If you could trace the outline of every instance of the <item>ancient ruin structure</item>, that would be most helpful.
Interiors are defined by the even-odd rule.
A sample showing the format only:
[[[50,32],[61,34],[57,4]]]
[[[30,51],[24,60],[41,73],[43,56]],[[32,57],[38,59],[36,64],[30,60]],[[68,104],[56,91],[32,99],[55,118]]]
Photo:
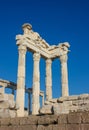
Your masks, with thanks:
[[[53,115],[60,114],[67,114],[71,112],[89,111],[89,94],[75,95],[69,96],[68,77],[67,63],[68,57],[69,48],[70,46],[68,42],[57,44],[59,45],[50,45],[43,39],[41,37],[38,33],[33,31],[31,25],[29,24],[25,24],[22,26],[23,30],[23,34],[21,35],[17,35],[16,38],[17,42],[16,43],[18,47],[18,57],[19,55],[18,62],[18,69],[17,80],[17,84],[9,81],[0,79],[0,118],[11,117],[22,117],[27,116],[30,114],[34,115],[43,114],[55,114]],[[52,64],[52,61],[56,59],[57,57],[60,61],[61,65],[61,83],[62,93],[61,97],[59,97],[55,99],[52,98],[52,72],[51,68]],[[25,82],[25,66],[26,52],[29,51],[33,53],[33,81],[32,88],[30,88],[26,87]],[[46,70],[45,84],[46,88],[46,94],[44,94],[44,92],[40,90],[40,60],[42,56],[45,60],[46,66],[45,70]],[[29,94],[28,95],[28,110],[25,110],[25,93]],[[10,88],[12,90],[11,94],[6,94],[5,91],[6,88]],[[42,98],[42,106],[40,109],[40,95]],[[32,105],[31,102],[30,95],[32,95]],[[15,99],[15,95],[16,97],[16,102]],[[47,96],[46,97],[46,98],[43,97]],[[16,96],[15,94],[16,91]]]
[[[19,55],[18,66],[17,86],[17,93],[16,100],[17,104],[19,104],[20,109],[17,110],[17,114],[20,118],[20,116],[24,116],[24,103],[25,85],[25,66],[26,52],[29,51],[33,53],[33,60],[34,64],[33,69],[34,67],[33,74],[33,80],[32,97],[32,114],[39,114],[40,104],[39,98],[40,90],[40,77],[39,66],[40,58],[42,57],[45,59],[46,63],[46,101],[50,101],[48,100],[52,99],[52,74],[51,70],[52,60],[58,58],[60,58],[59,59],[61,63],[61,79],[62,93],[62,97],[67,96],[69,95],[68,86],[68,78],[67,61],[68,57],[67,55],[69,51],[68,49],[70,46],[68,42],[58,44],[57,46],[55,45],[50,46],[44,39],[42,39],[40,35],[32,30],[32,26],[29,24],[25,24],[22,26],[24,33],[21,35],[17,35],[16,37]]]
[[[0,80],[0,118],[3,117],[15,117],[18,115],[16,114],[18,109],[19,109],[19,103],[18,105],[15,101],[15,96],[17,95],[15,95],[17,88],[17,84],[13,82],[1,79]],[[32,88],[26,88],[25,86],[25,93],[29,94],[28,95],[28,108],[26,108],[27,110],[25,111],[24,109],[24,116],[29,116],[27,115],[31,114],[31,98],[30,100],[32,93]],[[42,107],[44,104],[44,92],[42,91],[40,91],[39,96],[42,97]],[[8,88],[11,89],[11,93],[9,94],[8,94],[4,91]],[[25,109],[25,106],[24,107]]]
[[[1,79],[0,80],[0,130],[25,130],[57,130],[89,130],[89,94],[74,95],[70,96],[69,97],[68,76],[67,63],[69,48],[69,43],[66,43],[68,42],[58,44],[57,46],[55,45],[50,46],[46,41],[42,39],[38,33],[33,31],[31,25],[29,24],[25,24],[24,23],[23,28],[24,33],[21,35],[17,35],[16,37],[19,55],[18,64],[18,66],[17,83],[13,83],[13,82]],[[61,65],[61,83],[62,93],[61,97],[56,98],[52,98],[52,74],[51,70],[52,62],[54,59],[59,58]],[[25,66],[26,52],[29,51],[33,53],[33,83],[32,88],[28,88],[25,84]],[[45,83],[46,89],[46,94],[44,94],[44,92],[40,90],[40,60],[42,56],[45,60],[46,66],[45,70],[46,70],[46,79]],[[28,94],[28,110],[25,109],[25,94]],[[11,89],[11,93],[6,93],[6,88]],[[42,98],[42,107],[40,107],[40,95]],[[46,99],[44,98],[46,95]],[[32,99],[31,101],[30,96]]]

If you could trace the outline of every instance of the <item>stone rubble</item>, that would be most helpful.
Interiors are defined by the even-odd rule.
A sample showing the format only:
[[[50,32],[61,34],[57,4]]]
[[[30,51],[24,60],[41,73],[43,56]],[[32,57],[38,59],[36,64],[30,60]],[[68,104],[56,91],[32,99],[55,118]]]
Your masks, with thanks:
[[[8,94],[0,93],[0,118],[5,118],[9,117],[13,118],[17,116],[16,112],[18,108],[18,106],[15,102],[14,99],[14,95],[10,94]]]
[[[53,99],[53,102],[52,99],[50,101],[46,101],[44,106],[40,109],[40,113],[43,114],[67,114],[73,112],[79,112],[83,111],[81,112],[89,111],[89,94],[84,94],[80,95],[76,95],[72,96],[61,97],[58,99]]]

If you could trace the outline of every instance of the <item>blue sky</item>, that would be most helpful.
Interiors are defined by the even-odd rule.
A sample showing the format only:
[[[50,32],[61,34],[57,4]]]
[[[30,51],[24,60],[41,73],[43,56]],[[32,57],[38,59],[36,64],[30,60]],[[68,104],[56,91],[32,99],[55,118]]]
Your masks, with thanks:
[[[7,0],[1,0],[0,3],[0,78],[16,82],[17,78],[18,53],[17,47],[16,45],[15,36],[18,34],[22,34],[22,30],[21,26],[25,23],[29,23],[33,25],[33,30],[37,32],[50,44],[56,44],[56,45],[61,42],[65,42],[65,41],[69,42],[71,46],[70,49],[71,51],[68,56],[69,57],[68,61],[69,85],[70,95],[73,95],[85,93],[89,93],[89,1],[87,0],[33,0]],[[53,81],[53,97],[58,97],[61,95],[60,70],[60,64],[59,59],[53,61],[52,67]],[[30,87],[32,86],[32,70],[33,68],[32,55],[31,53],[27,53],[26,64],[26,85]],[[42,58],[40,63],[41,85],[41,90],[45,90],[45,62]]]

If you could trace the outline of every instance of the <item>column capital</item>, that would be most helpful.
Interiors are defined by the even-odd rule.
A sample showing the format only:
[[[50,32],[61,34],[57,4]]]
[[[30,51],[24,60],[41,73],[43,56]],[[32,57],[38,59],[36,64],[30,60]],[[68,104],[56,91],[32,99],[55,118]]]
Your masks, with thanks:
[[[62,55],[58,58],[60,58],[61,63],[63,63],[67,62],[68,58],[67,54],[63,55]]]
[[[35,61],[39,61],[40,59],[40,53],[34,53],[33,56],[33,60]]]
[[[32,25],[28,23],[26,23],[22,25],[22,28],[24,32],[24,34],[29,34],[29,33],[32,29]]]
[[[52,63],[52,59],[48,58],[47,60],[46,58],[46,64],[51,64]]]
[[[26,46],[20,45],[18,48],[19,52],[23,54],[26,54],[27,48]]]

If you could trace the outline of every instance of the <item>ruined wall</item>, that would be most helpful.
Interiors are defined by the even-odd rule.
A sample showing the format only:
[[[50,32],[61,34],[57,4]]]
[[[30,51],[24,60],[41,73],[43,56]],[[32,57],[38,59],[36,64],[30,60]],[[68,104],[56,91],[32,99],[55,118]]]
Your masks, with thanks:
[[[16,112],[18,108],[18,107],[15,101],[14,100],[14,96],[11,94],[0,93],[0,118],[3,118],[12,117],[12,118],[17,116],[16,113]]]
[[[49,101],[45,101],[45,105],[40,109],[40,113],[43,114],[67,114],[71,112],[82,112],[89,111],[89,94],[82,94],[80,95],[76,95],[72,96],[74,95],[71,96],[61,97],[58,99],[50,99]]]
[[[72,113],[68,114],[56,115],[52,115],[36,116],[32,116],[21,118],[12,118],[0,119],[0,130],[89,130],[89,112],[83,112],[81,113]]]

